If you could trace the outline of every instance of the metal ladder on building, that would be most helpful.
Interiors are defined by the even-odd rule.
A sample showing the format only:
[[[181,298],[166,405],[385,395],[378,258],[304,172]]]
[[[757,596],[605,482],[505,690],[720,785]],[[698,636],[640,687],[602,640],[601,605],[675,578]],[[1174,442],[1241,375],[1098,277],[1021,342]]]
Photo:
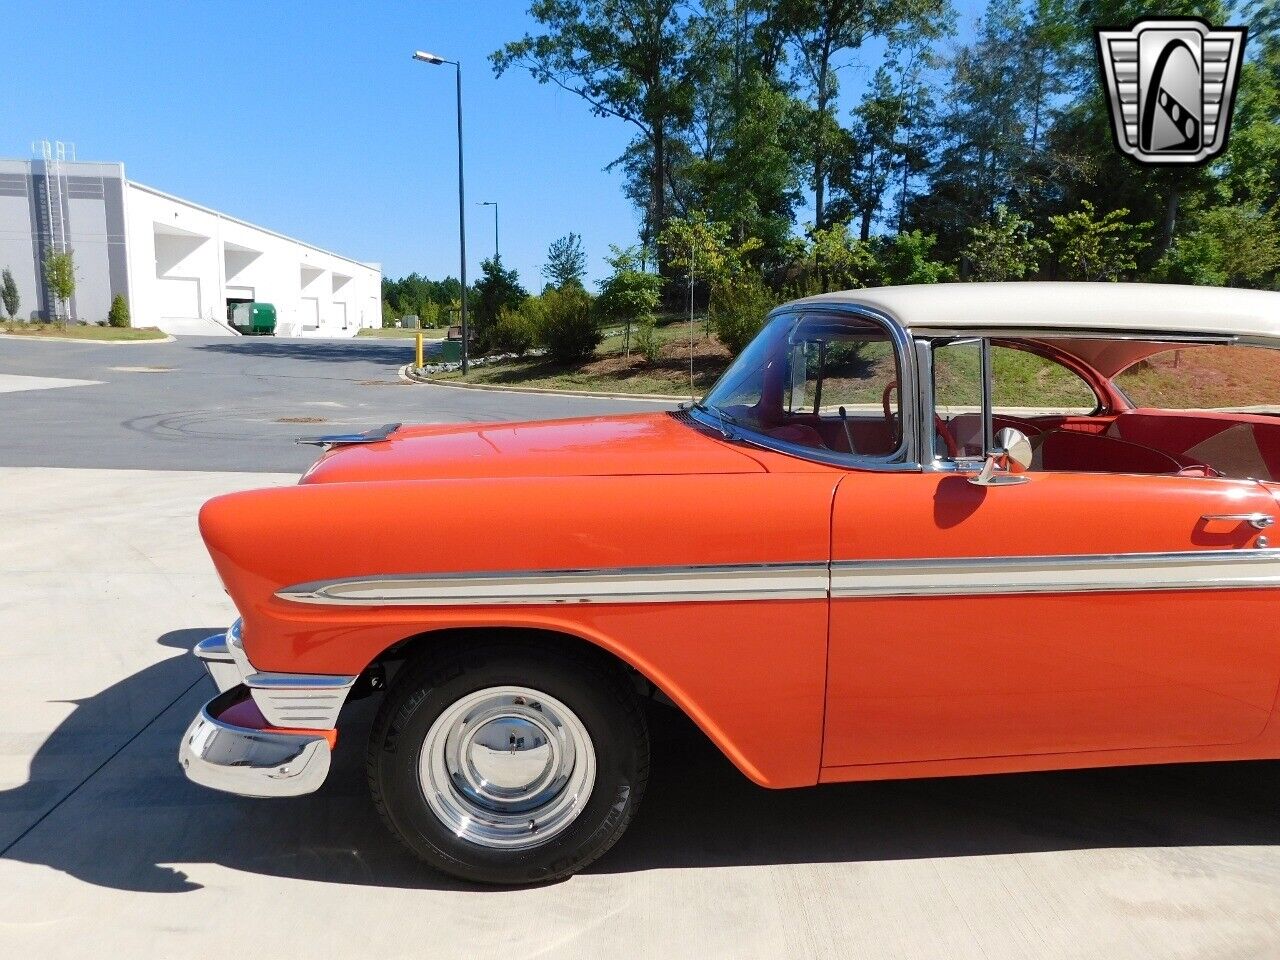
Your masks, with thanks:
[[[64,215],[64,187],[65,177],[62,166],[67,160],[68,146],[65,142],[44,140],[32,145],[34,154],[38,146],[44,174],[43,185],[37,192],[37,202],[41,208],[40,241],[42,256],[40,281],[43,288],[47,313],[52,317],[56,311],[56,304],[44,274],[43,258],[52,253],[67,253],[67,226]],[[74,162],[74,145],[71,145],[71,157]]]

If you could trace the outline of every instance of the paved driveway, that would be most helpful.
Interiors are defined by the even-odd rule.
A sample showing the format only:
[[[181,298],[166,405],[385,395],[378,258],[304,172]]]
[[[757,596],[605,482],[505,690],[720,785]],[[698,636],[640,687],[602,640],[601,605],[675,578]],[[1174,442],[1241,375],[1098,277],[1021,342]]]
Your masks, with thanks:
[[[421,868],[378,823],[363,782],[361,743],[373,703],[351,705],[333,773],[320,793],[290,800],[256,801],[206,791],[186,782],[175,761],[178,736],[213,688],[186,650],[234,616],[194,530],[195,510],[209,495],[295,479],[291,429],[231,415],[176,393],[171,398],[207,430],[144,431],[128,442],[121,404],[163,402],[158,373],[124,379],[109,367],[180,361],[217,392],[266,390],[284,403],[314,403],[305,370],[323,371],[344,403],[362,396],[360,379],[387,380],[399,357],[382,343],[346,368],[325,351],[366,346],[267,343],[209,350],[187,343],[168,353],[97,347],[91,370],[46,359],[68,356],[49,344],[24,345],[22,364],[0,341],[0,458],[78,462],[75,469],[0,466],[0,938],[0,958],[318,957],[623,957],[1214,958],[1268,958],[1280,955],[1280,764],[1205,765],[845,785],[777,793],[753,787],[679,717],[655,707],[654,775],[639,817],[615,850],[580,877],[534,890],[471,889]],[[386,418],[382,403],[400,403],[441,419],[525,415],[542,400],[409,387],[370,388],[372,418]],[[68,450],[8,415],[16,398],[55,435],[70,419],[98,425],[115,439]],[[50,372],[105,384],[3,392],[4,375],[42,376]],[[219,459],[262,454],[284,473],[218,473],[207,466],[211,446]],[[176,470],[89,468],[95,457],[116,465],[175,461]],[[594,403],[555,400],[563,413]]]
[[[671,408],[674,404],[648,401],[616,401],[465,390],[403,383],[397,377],[398,368],[412,359],[413,341],[364,339],[342,341],[264,338],[184,337],[172,343],[137,344],[32,342],[0,337],[0,466],[71,466],[238,471],[302,471],[314,458],[315,448],[294,446],[291,439],[300,435],[358,429],[394,421],[410,423],[461,422],[568,417],[597,413]],[[35,389],[30,378],[93,380],[87,385],[59,384],[57,389]]]

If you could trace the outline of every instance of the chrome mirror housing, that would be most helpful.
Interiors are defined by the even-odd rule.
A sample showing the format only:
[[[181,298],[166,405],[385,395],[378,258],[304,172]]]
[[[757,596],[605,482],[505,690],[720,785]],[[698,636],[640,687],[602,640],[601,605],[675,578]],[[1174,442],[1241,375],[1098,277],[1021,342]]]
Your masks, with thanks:
[[[1028,438],[1024,433],[1014,428],[1004,428],[996,435],[994,448],[989,454],[981,471],[976,475],[969,478],[969,482],[979,486],[1008,485],[1028,482],[1028,478],[1022,475],[1031,465],[1034,451]]]

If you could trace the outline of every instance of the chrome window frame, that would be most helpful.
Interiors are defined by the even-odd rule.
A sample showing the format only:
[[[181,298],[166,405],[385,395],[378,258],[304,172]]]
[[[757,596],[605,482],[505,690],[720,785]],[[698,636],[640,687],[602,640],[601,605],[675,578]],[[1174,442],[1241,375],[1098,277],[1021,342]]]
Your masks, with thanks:
[[[686,412],[700,424],[723,434],[727,428],[727,439],[738,440],[768,450],[835,467],[892,472],[918,472],[922,471],[919,422],[918,386],[914,342],[904,326],[889,314],[863,305],[819,302],[777,307],[766,316],[765,326],[782,316],[793,316],[796,322],[810,316],[843,316],[872,321],[885,329],[893,346],[898,369],[899,414],[901,425],[899,445],[892,453],[877,456],[849,454],[787,442],[753,430],[748,425],[736,423],[724,424],[713,414],[691,407]]]
[[[937,414],[932,392],[933,377],[932,351],[936,342],[942,340],[971,338],[984,340],[986,354],[992,339],[1051,339],[1055,337],[1108,340],[1136,340],[1176,344],[1249,346],[1268,346],[1280,350],[1280,340],[1258,337],[1190,332],[1157,332],[1083,327],[992,327],[976,324],[970,327],[913,327],[910,331],[916,350],[921,396],[920,422],[932,424]],[[972,473],[982,465],[971,460],[958,461],[940,456],[930,448],[926,457],[922,430],[920,454],[922,469],[935,472]],[[989,405],[985,411],[988,426],[991,422],[991,409]],[[983,384],[984,401],[990,386]],[[1112,380],[1112,386],[1128,398]]]
[[[978,342],[981,354],[980,366],[983,372],[983,382],[981,386],[984,450],[990,450],[994,444],[993,429],[993,396],[991,392],[992,376],[990,355],[991,337],[967,332],[956,332],[937,336],[917,334],[914,340],[917,356],[921,400],[920,423],[932,426],[926,435],[930,445],[928,459],[923,456],[926,431],[921,430],[921,457],[924,470],[963,473],[972,473],[981,470],[986,456],[954,459],[939,455],[936,450],[936,432],[937,406],[934,395],[933,354],[937,347],[959,342]]]

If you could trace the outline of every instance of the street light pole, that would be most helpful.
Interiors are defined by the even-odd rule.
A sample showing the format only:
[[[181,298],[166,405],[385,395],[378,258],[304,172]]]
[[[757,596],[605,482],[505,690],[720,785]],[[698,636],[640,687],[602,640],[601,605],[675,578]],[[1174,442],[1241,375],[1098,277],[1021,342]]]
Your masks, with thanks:
[[[464,377],[469,371],[469,330],[467,296],[465,226],[465,206],[463,144],[462,88],[460,63],[423,51],[415,51],[412,59],[434,65],[449,64],[455,66],[456,74],[458,165],[459,223],[462,343],[461,350],[461,371]]]
[[[499,223],[498,202],[486,201],[478,204],[484,206],[492,206],[494,214],[494,234],[495,254],[494,253],[495,264],[499,259]]]

